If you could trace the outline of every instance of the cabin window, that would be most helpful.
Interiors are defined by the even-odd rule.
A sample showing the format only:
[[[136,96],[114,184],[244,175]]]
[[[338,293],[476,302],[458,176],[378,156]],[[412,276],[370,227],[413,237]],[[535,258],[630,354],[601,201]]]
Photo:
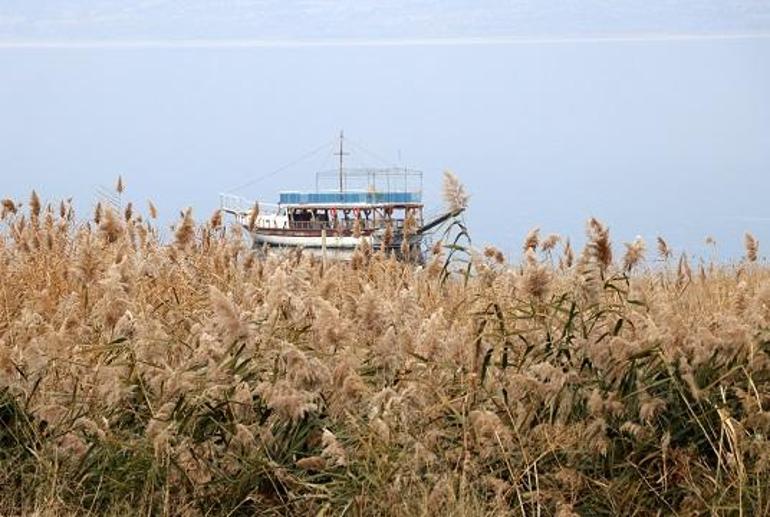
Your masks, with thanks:
[[[312,214],[309,210],[305,209],[295,209],[293,212],[293,220],[296,222],[309,222],[312,218]]]
[[[315,220],[321,222],[328,222],[329,219],[327,210],[323,209],[317,209],[315,212]]]

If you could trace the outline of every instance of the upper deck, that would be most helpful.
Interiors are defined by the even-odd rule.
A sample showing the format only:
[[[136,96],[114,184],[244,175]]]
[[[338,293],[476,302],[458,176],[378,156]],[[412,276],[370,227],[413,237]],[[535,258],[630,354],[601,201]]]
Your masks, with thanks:
[[[421,205],[422,192],[380,192],[354,191],[336,192],[332,191],[314,192],[282,191],[279,195],[279,204],[283,206],[296,206],[300,205],[315,206],[347,206],[354,207],[372,205]]]
[[[350,208],[371,206],[420,207],[422,202],[422,172],[409,168],[347,169],[316,172],[316,191],[283,191],[279,193],[279,205],[289,207],[346,207]]]

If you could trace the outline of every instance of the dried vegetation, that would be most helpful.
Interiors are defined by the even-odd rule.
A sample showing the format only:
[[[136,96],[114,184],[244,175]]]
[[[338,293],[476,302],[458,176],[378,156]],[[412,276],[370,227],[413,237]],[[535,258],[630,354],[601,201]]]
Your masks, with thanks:
[[[237,227],[223,225],[219,212],[200,226],[184,211],[169,243],[160,243],[155,228],[134,211],[100,206],[93,221],[78,224],[67,201],[55,212],[34,193],[26,208],[4,199],[0,263],[0,513],[107,513],[184,514],[469,515],[765,514],[770,511],[770,271],[758,259],[759,242],[746,236],[746,261],[736,265],[703,265],[695,275],[686,256],[676,260],[664,239],[657,242],[660,258],[646,258],[642,240],[627,244],[625,257],[614,260],[609,230],[596,219],[587,224],[588,244],[575,260],[569,241],[529,233],[520,265],[511,265],[497,248],[468,254],[471,267],[457,266],[459,244],[436,246],[424,267],[405,264],[365,246],[350,263],[323,262],[300,252],[257,258]],[[450,195],[459,206],[468,200],[460,185],[452,183]]]

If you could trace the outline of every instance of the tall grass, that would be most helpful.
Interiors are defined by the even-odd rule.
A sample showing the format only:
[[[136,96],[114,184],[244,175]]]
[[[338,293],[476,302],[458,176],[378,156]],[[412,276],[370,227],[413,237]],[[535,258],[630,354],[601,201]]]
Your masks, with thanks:
[[[45,207],[35,192],[27,206],[4,199],[0,255],[0,513],[186,514],[465,515],[770,514],[770,270],[757,258],[759,242],[748,236],[746,261],[733,265],[708,264],[693,272],[685,256],[677,260],[663,238],[658,241],[660,259],[646,258],[642,241],[627,244],[625,257],[615,256],[609,230],[598,220],[588,222],[588,246],[575,259],[569,241],[529,233],[521,257],[510,262],[494,247],[478,254],[469,248],[467,230],[459,221],[420,268],[367,247],[349,263],[323,262],[300,252],[257,258],[238,227],[223,225],[220,213],[199,225],[184,211],[169,243],[159,242],[158,231],[133,208],[122,214],[101,206],[92,222],[78,222],[69,203]],[[457,203],[468,202],[459,184],[452,187]]]

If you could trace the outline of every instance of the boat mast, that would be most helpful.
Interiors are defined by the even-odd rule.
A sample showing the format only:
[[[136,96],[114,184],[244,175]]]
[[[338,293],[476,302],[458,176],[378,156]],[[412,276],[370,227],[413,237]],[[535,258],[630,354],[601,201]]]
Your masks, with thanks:
[[[341,194],[344,190],[343,179],[343,156],[350,154],[343,151],[344,134],[341,129],[339,139],[339,152],[334,154],[339,155],[339,189]]]

